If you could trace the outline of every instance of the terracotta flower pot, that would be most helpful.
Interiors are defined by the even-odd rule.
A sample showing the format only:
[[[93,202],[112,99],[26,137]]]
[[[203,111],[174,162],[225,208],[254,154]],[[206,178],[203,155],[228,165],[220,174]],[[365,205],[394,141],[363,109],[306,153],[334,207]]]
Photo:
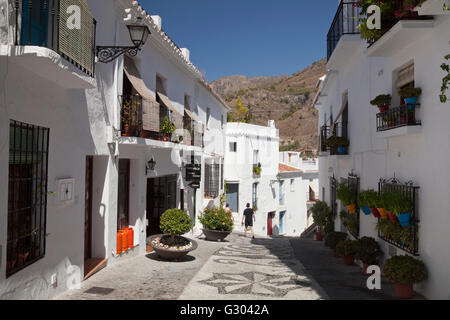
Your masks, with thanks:
[[[343,260],[345,265],[350,266],[354,265],[354,257],[351,255],[346,255],[348,256],[343,256]]]
[[[394,283],[394,286],[397,297],[401,299],[411,299],[414,295],[413,284],[406,283]]]
[[[356,205],[354,204],[350,205],[348,205],[346,206],[350,214],[355,214],[356,212]]]
[[[385,112],[389,110],[389,106],[377,106],[379,107],[379,111],[381,112]]]

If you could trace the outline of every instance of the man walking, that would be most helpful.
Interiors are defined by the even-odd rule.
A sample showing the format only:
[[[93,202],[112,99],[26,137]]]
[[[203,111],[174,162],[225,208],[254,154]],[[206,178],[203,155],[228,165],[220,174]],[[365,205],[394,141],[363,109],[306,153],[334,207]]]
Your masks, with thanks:
[[[255,215],[253,209],[250,208],[250,204],[248,203],[247,202],[246,208],[243,214],[242,223],[243,226],[244,224],[244,219],[245,221],[245,237],[247,237],[247,232],[250,228],[252,234],[252,238],[255,239],[253,226],[253,222],[256,220]]]

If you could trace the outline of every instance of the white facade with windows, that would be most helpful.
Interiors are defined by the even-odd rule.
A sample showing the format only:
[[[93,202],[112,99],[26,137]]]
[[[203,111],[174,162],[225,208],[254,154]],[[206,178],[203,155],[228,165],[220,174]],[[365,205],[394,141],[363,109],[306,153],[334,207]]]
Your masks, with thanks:
[[[448,246],[450,222],[448,211],[449,203],[447,193],[450,188],[450,172],[448,164],[448,147],[450,103],[440,103],[439,96],[443,74],[440,66],[450,49],[449,44],[450,14],[442,10],[442,1],[428,0],[419,11],[419,15],[429,15],[429,20],[406,20],[398,22],[392,29],[370,47],[357,35],[343,35],[329,59],[327,66],[328,72],[321,85],[321,90],[314,105],[319,112],[319,127],[329,128],[344,121],[350,145],[348,155],[340,155],[326,150],[324,143],[328,133],[322,138],[319,181],[320,199],[331,203],[333,197],[330,179],[334,177],[338,182],[346,181],[351,172],[359,177],[360,190],[377,189],[380,179],[396,178],[405,183],[410,181],[419,187],[416,208],[418,216],[418,242],[417,255],[426,265],[429,275],[428,280],[416,285],[415,290],[431,299],[450,299],[450,250]],[[392,94],[392,108],[402,105],[397,90],[408,83],[422,89],[422,95],[419,99],[420,106],[415,109],[414,118],[400,121],[401,126],[394,126],[385,119],[380,117],[378,108],[368,103],[379,94]],[[385,254],[384,259],[392,255],[403,255],[412,253],[379,238],[376,228],[377,220],[373,216],[360,213],[359,236],[368,236],[376,238]],[[335,223],[336,230],[345,231],[338,214]],[[344,207],[339,203],[337,214]],[[348,119],[342,119],[345,113]]]
[[[72,284],[83,280],[88,259],[97,259],[103,266],[131,256],[146,253],[146,236],[155,231],[155,219],[150,212],[158,214],[167,206],[185,209],[193,217],[197,217],[203,208],[211,202],[218,204],[223,189],[221,168],[225,154],[223,129],[228,108],[206,83],[202,75],[190,61],[188,50],[180,50],[161,29],[161,18],[148,16],[136,1],[81,0],[83,17],[96,18],[96,45],[126,46],[131,44],[126,24],[140,16],[151,31],[148,41],[135,58],[122,56],[110,63],[93,63],[93,37],[89,41],[69,43],[57,48],[51,45],[53,33],[38,33],[26,34],[24,25],[16,24],[15,1],[0,0],[0,92],[0,178],[2,187],[0,193],[0,299],[41,299],[50,298],[70,288]],[[195,162],[201,166],[202,179],[196,192],[185,179],[184,166],[191,161],[193,152]],[[117,253],[117,231],[123,226],[134,230],[133,248],[122,254]],[[162,114],[166,114],[178,127],[173,136],[165,137],[161,134]],[[165,192],[165,206],[157,206],[149,195]],[[25,24],[30,12],[19,0],[18,15]],[[124,117],[124,108],[131,105],[137,118]],[[69,51],[76,44],[88,58],[77,57],[77,50]],[[24,217],[17,220],[13,214],[22,210]],[[53,22],[50,12],[41,21]],[[126,20],[125,9],[130,9],[131,20]],[[32,1],[36,10],[41,1]],[[34,22],[33,30],[39,30],[40,25]],[[66,32],[60,24],[56,32]],[[19,183],[20,178],[26,178],[29,183]],[[42,11],[31,11],[31,18]],[[205,181],[206,169],[211,181]]]

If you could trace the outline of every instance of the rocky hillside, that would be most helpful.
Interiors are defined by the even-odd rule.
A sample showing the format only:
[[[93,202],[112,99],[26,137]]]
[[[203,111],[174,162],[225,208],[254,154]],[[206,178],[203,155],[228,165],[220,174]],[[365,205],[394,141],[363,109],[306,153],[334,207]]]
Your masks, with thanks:
[[[215,91],[220,94],[233,110],[239,97],[252,114],[252,123],[260,125],[267,125],[267,121],[271,119],[276,121],[276,125],[280,130],[280,148],[288,150],[317,149],[318,134],[317,111],[310,107],[317,91],[316,86],[318,79],[326,72],[325,68],[326,60],[324,59],[290,76],[284,75],[273,77],[262,77],[250,78],[240,75],[225,77],[215,80],[211,84]]]

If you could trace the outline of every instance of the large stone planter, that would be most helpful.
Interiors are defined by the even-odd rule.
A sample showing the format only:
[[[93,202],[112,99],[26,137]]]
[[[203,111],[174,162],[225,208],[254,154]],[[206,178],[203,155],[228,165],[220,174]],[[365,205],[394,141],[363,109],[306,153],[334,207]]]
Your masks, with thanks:
[[[196,241],[191,239],[188,239],[184,237],[180,236],[176,236],[177,238],[181,238],[186,240],[190,242],[192,245],[190,248],[182,250],[176,250],[168,248],[161,247],[153,244],[152,241],[156,238],[160,238],[164,236],[166,236],[162,234],[158,235],[154,235],[147,238],[147,245],[151,246],[158,256],[164,259],[168,260],[177,261],[181,259],[187,255],[190,252],[196,249],[197,249],[198,245]]]
[[[223,241],[230,233],[231,235],[231,231],[219,231],[204,229],[202,229],[205,236],[207,240],[214,241]]]

